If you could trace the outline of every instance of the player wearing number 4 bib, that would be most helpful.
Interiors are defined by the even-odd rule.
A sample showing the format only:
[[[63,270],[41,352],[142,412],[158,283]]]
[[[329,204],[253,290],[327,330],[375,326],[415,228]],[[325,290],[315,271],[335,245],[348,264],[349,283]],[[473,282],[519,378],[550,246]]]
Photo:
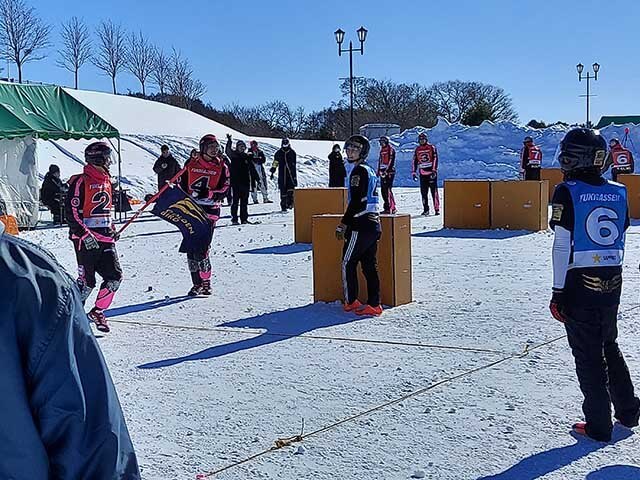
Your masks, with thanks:
[[[117,238],[111,218],[112,200],[112,191],[109,167],[111,160],[111,148],[105,142],[94,142],[85,149],[85,160],[87,164],[82,173],[71,178],[69,182],[69,190],[66,199],[66,217],[70,228],[69,237],[74,243],[79,273],[77,284],[84,304],[96,285],[96,272],[103,280],[94,306],[88,314],[89,318],[95,323],[98,330],[102,332],[110,331],[104,312],[111,304],[123,278],[115,246]]]
[[[556,188],[553,199],[553,212],[550,224],[555,233],[553,249],[553,292],[550,308],[553,317],[564,324],[575,361],[578,380],[584,396],[583,409],[585,421],[574,424],[574,431],[598,441],[610,441],[612,432],[611,402],[614,408],[613,415],[621,425],[631,428],[638,425],[640,413],[640,401],[635,395],[627,366],[617,344],[617,316],[622,285],[622,266],[625,243],[625,232],[629,225],[626,188],[622,185],[607,181],[600,176],[606,153],[606,142],[596,131],[582,128],[568,132],[560,145],[559,161],[566,180]]]
[[[180,177],[179,184],[183,191],[194,199],[199,206],[203,208],[214,227],[220,216],[220,209],[222,201],[226,197],[230,182],[229,170],[224,156],[221,152],[219,143],[214,135],[203,136],[199,144],[199,153],[195,158],[191,158],[185,166],[185,173]],[[188,265],[191,275],[193,285],[188,294],[192,296],[201,295],[211,295],[211,264],[209,254],[209,247],[204,251],[191,253],[187,253]]]

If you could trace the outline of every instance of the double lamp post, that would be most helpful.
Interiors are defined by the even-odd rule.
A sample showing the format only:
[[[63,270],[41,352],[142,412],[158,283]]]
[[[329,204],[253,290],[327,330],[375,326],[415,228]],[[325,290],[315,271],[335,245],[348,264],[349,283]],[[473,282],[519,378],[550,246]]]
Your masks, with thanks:
[[[579,75],[579,81],[582,81],[583,78],[586,79],[586,95],[582,95],[586,98],[586,127],[589,128],[591,127],[590,116],[590,97],[593,96],[590,92],[590,80],[592,79],[597,82],[598,77],[598,73],[601,66],[597,63],[592,64],[593,71],[593,75],[591,75],[591,72],[587,72],[585,77],[584,75],[583,77],[584,65],[580,63],[576,67],[577,71]]]
[[[354,111],[353,107],[354,97],[354,87],[353,82],[354,78],[353,73],[353,52],[359,52],[362,56],[364,53],[364,43],[366,40],[368,30],[361,26],[357,31],[358,39],[360,43],[360,47],[354,49],[353,46],[352,41],[349,42],[349,49],[343,49],[342,45],[344,41],[345,33],[343,30],[339,29],[334,32],[335,38],[338,45],[338,55],[340,56],[344,53],[349,52],[350,70],[349,80],[350,84],[350,127],[351,135],[354,135]]]

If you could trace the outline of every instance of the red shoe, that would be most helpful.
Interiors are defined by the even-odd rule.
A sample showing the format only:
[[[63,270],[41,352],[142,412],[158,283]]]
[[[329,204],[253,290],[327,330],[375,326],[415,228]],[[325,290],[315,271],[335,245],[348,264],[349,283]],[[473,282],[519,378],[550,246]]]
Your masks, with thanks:
[[[357,315],[375,316],[379,316],[382,314],[383,310],[382,306],[380,305],[374,307],[369,305],[366,305],[361,308],[355,311]]]
[[[598,442],[611,442],[611,435],[604,438],[595,438],[587,433],[586,428],[588,423],[584,422],[576,422],[572,427],[572,431],[579,435],[584,436],[589,439]]]
[[[88,314],[89,319],[95,323],[97,329],[101,332],[106,333],[110,333],[110,328],[108,324],[107,320],[102,310],[101,310],[96,307],[94,307]]]
[[[575,433],[584,436],[588,436],[586,430],[586,422],[578,422],[574,424],[573,423],[572,429]]]
[[[343,306],[344,311],[347,312],[351,312],[356,310],[362,307],[363,306],[361,302],[360,301],[356,299],[355,301],[350,304],[345,303]]]

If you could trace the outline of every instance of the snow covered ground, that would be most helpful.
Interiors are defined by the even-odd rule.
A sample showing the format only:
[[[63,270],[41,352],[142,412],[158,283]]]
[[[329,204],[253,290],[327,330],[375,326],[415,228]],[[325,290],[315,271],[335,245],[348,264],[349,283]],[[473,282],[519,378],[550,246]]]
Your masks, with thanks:
[[[573,421],[581,418],[581,400],[570,352],[564,338],[536,348],[563,335],[563,328],[549,314],[551,232],[443,231],[441,217],[415,217],[412,227],[414,303],[387,311],[378,319],[363,319],[344,314],[338,304],[314,304],[312,297],[312,253],[308,245],[293,245],[293,215],[276,213],[273,205],[249,206],[259,225],[230,226],[228,216],[222,219],[213,240],[214,297],[185,299],[189,278],[185,260],[177,254],[180,236],[171,225],[146,215],[126,232],[118,245],[125,281],[109,314],[113,332],[98,339],[115,380],[143,470],[143,478],[157,480],[186,479],[218,470],[271,447],[276,439],[300,434],[303,418],[305,435],[377,406],[425,390],[413,396],[211,477],[222,479],[377,479],[391,480],[412,478],[525,480],[546,479],[640,479],[640,434],[617,428],[613,444],[602,444],[572,437],[568,432]],[[640,225],[630,227],[620,319],[620,341],[636,384],[640,388],[640,324],[636,321],[639,304]],[[27,232],[22,236],[48,248],[71,273],[76,269],[73,253],[64,228]],[[416,189],[401,189],[396,196],[402,211],[418,213],[420,204]]]

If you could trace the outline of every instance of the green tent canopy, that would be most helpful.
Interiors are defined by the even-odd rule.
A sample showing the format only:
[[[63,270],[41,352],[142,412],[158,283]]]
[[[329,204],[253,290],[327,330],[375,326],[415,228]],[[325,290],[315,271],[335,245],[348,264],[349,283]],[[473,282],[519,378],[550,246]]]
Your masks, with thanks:
[[[119,132],[112,126],[73,97],[64,91],[61,87],[40,85],[28,85],[5,83],[0,83],[0,139],[10,139],[28,136],[46,140],[86,139],[105,138],[119,138]]]
[[[630,123],[633,124],[640,124],[640,116],[628,115],[624,116],[603,116],[598,123],[595,128],[600,129],[612,124],[618,125],[622,125]]]

